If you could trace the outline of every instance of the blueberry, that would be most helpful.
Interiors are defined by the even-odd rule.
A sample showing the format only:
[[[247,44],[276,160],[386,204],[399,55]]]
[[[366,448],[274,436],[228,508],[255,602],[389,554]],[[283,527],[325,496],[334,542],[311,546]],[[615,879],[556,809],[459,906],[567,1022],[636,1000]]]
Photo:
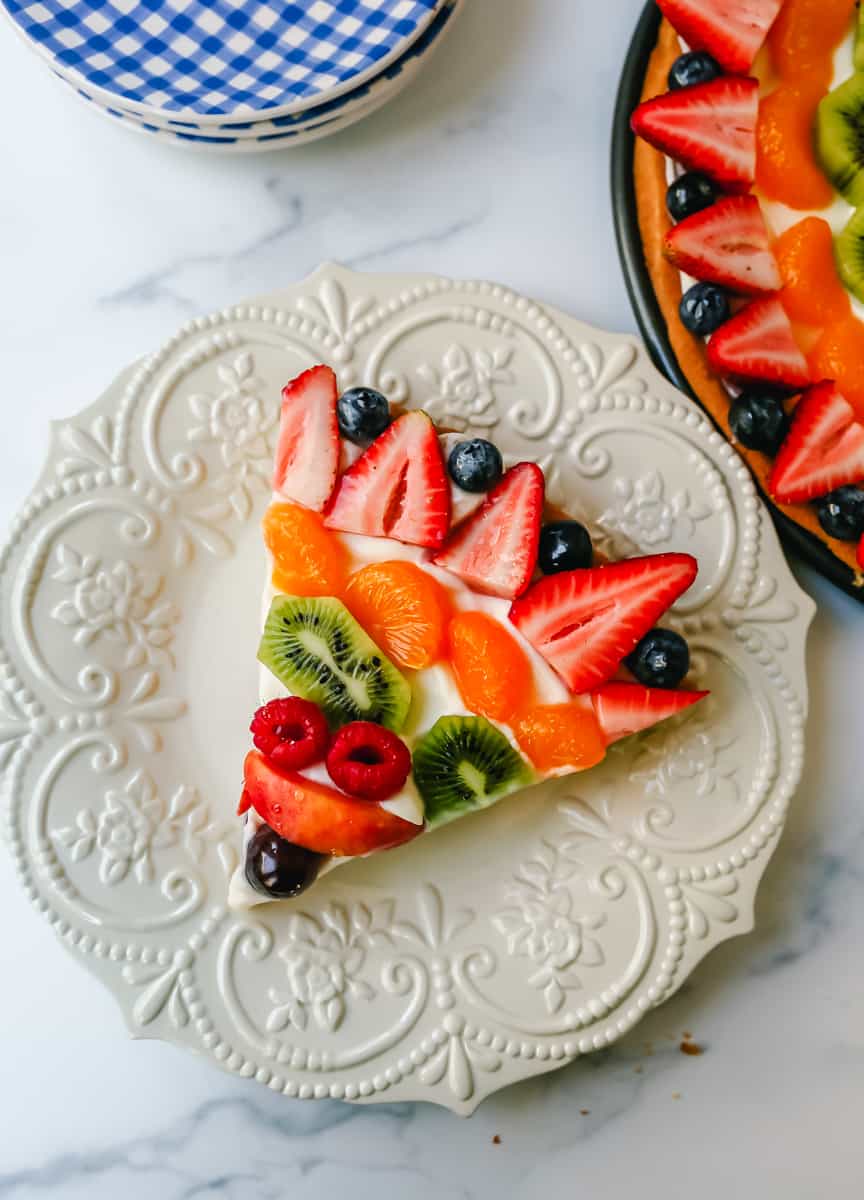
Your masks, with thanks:
[[[350,440],[359,444],[369,443],[382,433],[390,424],[390,413],[388,401],[379,391],[365,387],[357,387],[347,391],[340,396],[337,405],[338,422],[341,433]]]
[[[720,65],[709,53],[702,51],[692,51],[683,54],[675,60],[669,72],[668,83],[670,90],[677,90],[708,82],[722,75],[722,69]]]
[[[698,172],[689,172],[681,175],[670,184],[666,196],[666,203],[668,211],[673,220],[680,221],[693,214],[709,207],[717,201],[718,190],[712,181],[705,175]]]
[[[697,335],[706,336],[714,332],[730,318],[730,310],[727,295],[723,290],[715,285],[706,283],[697,283],[688,289],[682,297],[679,307],[680,316],[683,324],[691,332]]]
[[[776,454],[785,438],[789,425],[789,420],[782,402],[775,394],[761,392],[745,392],[731,404],[729,416],[730,425],[736,440],[749,449],[759,451],[772,456]]]
[[[825,532],[830,536],[845,541],[857,541],[864,533],[864,491],[854,486],[843,486],[821,498],[817,505],[817,513],[820,524]]]
[[[690,664],[689,648],[685,638],[673,631],[656,627],[643,637],[625,663],[636,678],[645,686],[676,688],[687,674]]]
[[[317,876],[323,856],[288,842],[267,825],[261,825],[248,844],[246,855],[245,873],[247,881],[256,891],[270,898],[289,898],[299,895],[311,885]]]
[[[486,492],[499,481],[503,473],[503,463],[501,455],[496,446],[482,438],[456,443],[449,456],[448,469],[453,480],[462,490],[472,493]]]
[[[593,550],[590,536],[584,526],[574,521],[558,521],[544,525],[541,531],[539,544],[538,563],[544,574],[549,575],[564,571],[590,567],[593,560]]]

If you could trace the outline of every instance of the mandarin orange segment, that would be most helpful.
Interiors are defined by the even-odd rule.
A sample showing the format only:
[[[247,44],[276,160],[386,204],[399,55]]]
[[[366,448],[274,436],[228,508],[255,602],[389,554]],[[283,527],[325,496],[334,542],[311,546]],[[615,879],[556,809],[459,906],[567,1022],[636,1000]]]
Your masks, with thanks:
[[[274,503],[268,508],[263,521],[264,540],[274,560],[272,583],[279,592],[301,596],[340,596],[349,573],[347,551],[337,536],[325,528],[320,515],[298,505],[283,503]]]
[[[607,742],[590,702],[577,701],[558,705],[542,705],[525,710],[517,719],[514,729],[519,746],[537,769],[549,771],[562,768],[588,769],[602,761],[606,754]]]
[[[825,91],[822,86],[782,84],[761,101],[757,126],[757,153],[756,184],[765,196],[796,210],[823,209],[833,202],[834,190],[816,160],[813,148],[813,129],[817,106]]]
[[[847,34],[856,8],[856,0],[786,0],[768,36],[767,42],[775,71],[783,79],[791,82],[806,78],[818,83],[827,90],[831,83],[833,72],[833,53]]]
[[[826,328],[807,357],[814,377],[834,380],[843,395],[853,407],[860,419],[864,420],[864,373],[861,366],[864,361],[864,323],[854,316],[833,323]]]
[[[451,666],[464,704],[469,711],[492,720],[511,723],[519,710],[533,700],[533,673],[527,654],[500,622],[482,612],[458,613],[449,624],[449,649]]]
[[[376,644],[400,667],[417,670],[430,666],[441,658],[444,652],[450,605],[447,592],[430,574],[407,560],[368,564],[352,576],[344,593],[344,603]]]
[[[840,280],[835,262],[832,229],[826,221],[817,217],[808,217],[788,229],[777,239],[774,248],[784,285],[781,298],[788,315],[794,321],[820,326],[847,318],[851,313],[851,300]]]

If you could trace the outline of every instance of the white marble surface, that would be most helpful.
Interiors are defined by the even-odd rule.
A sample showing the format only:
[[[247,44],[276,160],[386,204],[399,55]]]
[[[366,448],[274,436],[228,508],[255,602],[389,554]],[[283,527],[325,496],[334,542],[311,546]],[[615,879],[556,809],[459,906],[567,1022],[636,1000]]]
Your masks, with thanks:
[[[157,1043],[129,1041],[108,995],[77,968],[17,892],[7,859],[0,854],[0,1049],[0,1199],[134,1200],[390,1198],[407,1200],[591,1195],[657,1197],[694,1190],[705,1200],[730,1194],[790,1199],[859,1194],[863,1160],[860,1126],[864,1080],[864,856],[860,684],[864,667],[864,611],[802,570],[821,606],[811,646],[813,704],[807,772],[788,829],[761,893],[756,933],[715,953],[678,997],[613,1051],[491,1099],[468,1122],[420,1105],[367,1109],[291,1102]],[[365,269],[431,271],[498,279],[612,329],[633,326],[615,255],[607,191],[607,143],[615,81],[640,0],[467,0],[467,10],[444,53],[409,92],[357,129],[305,149],[237,160],[187,155],[126,133],[77,104],[4,27],[0,31],[0,265],[0,357],[6,426],[0,444],[0,520],[7,523],[41,465],[49,419],[78,410],[129,360],[162,341],[184,318],[301,276],[326,257]],[[705,1048],[700,1058],[679,1053],[685,1029]]]

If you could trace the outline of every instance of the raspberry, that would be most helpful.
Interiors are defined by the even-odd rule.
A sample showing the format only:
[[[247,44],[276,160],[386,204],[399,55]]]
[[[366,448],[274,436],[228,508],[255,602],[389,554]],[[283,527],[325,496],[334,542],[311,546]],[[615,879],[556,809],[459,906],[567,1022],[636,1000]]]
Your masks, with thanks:
[[[313,702],[294,697],[272,701],[257,710],[250,725],[255,747],[277,766],[287,770],[299,770],[322,760],[325,755],[329,739],[328,725],[323,713]]]
[[[405,744],[390,730],[370,722],[357,721],[343,727],[336,735],[326,758],[327,769],[334,782],[342,791],[359,798],[378,801],[386,799],[399,791],[407,778],[411,768],[411,756]]]

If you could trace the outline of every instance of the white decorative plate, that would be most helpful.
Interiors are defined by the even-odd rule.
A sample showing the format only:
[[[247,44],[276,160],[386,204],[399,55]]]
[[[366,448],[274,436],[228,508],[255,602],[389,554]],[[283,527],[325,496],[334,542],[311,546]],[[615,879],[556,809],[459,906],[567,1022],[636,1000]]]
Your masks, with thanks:
[[[2,554],[2,719],[9,840],[24,888],[70,949],[115,994],[133,1034],[176,1042],[290,1096],[430,1100],[467,1114],[491,1091],[609,1044],[677,989],[710,948],[752,927],[754,892],[779,835],[802,764],[806,693],[803,646],[813,604],[795,585],[744,465],[700,413],[657,374],[634,339],[598,331],[495,285],[416,277],[361,276],[328,265],[292,289],[188,324],[157,354],[129,370],[85,413],[54,426],[49,461]],[[237,915],[225,909],[226,886],[241,834],[234,815],[257,678],[254,659],[263,558],[257,520],[265,502],[279,390],[287,378],[320,359],[335,365],[343,386],[362,381],[543,464],[553,498],[586,520],[607,552],[690,550],[700,558],[700,577],[671,620],[690,640],[699,684],[713,691],[699,712],[612,750],[606,764],[583,777],[554,783],[397,851],[341,869],[300,900]]]

